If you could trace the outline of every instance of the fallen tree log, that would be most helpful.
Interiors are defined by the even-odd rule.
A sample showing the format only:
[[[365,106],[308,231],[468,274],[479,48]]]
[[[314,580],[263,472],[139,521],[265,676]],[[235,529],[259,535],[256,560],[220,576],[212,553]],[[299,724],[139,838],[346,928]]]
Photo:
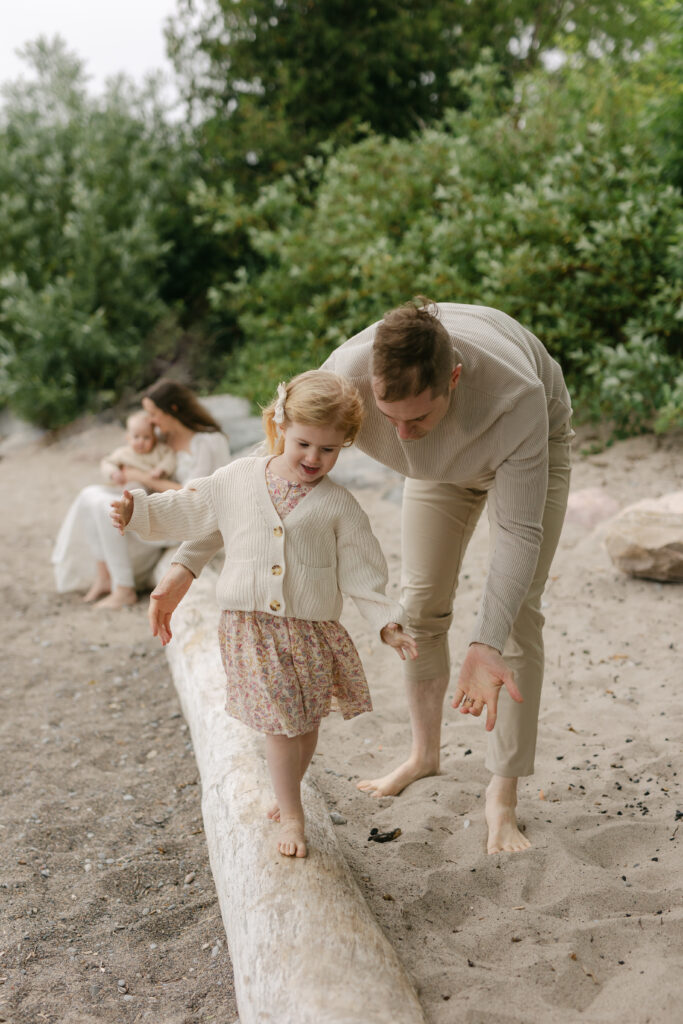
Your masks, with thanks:
[[[305,859],[286,858],[275,853],[275,825],[265,816],[272,797],[261,737],[227,715],[223,708],[224,679],[216,633],[219,612],[214,597],[215,575],[207,570],[191,589],[174,615],[174,637],[166,652],[191,736],[202,783],[202,812],[211,865],[232,961],[240,1024],[423,1024],[424,1018],[412,984],[398,958],[370,912],[339,848],[329,814],[320,792],[307,777],[302,785],[310,855]]]

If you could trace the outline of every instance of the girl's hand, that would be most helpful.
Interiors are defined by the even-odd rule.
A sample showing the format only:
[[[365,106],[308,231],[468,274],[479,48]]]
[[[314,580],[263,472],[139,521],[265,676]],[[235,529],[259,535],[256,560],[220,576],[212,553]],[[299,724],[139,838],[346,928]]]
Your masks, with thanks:
[[[151,593],[148,614],[151,631],[153,636],[158,636],[164,646],[169,643],[172,638],[171,623],[172,614],[189,589],[195,577],[186,567],[179,563],[172,563],[163,578]]]
[[[418,651],[416,641],[410,636],[404,632],[401,625],[397,623],[389,623],[380,630],[380,637],[384,643],[394,648],[402,660],[405,660],[407,654],[412,661],[418,657]]]
[[[111,501],[111,508],[110,517],[114,526],[123,536],[125,528],[129,523],[133,513],[134,501],[132,494],[125,489],[121,498],[122,499]]]

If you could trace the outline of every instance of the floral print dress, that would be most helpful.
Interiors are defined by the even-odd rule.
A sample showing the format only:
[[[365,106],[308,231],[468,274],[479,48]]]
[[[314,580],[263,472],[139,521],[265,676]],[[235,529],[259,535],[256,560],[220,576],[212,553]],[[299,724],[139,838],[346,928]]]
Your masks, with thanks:
[[[273,615],[267,612],[223,610],[219,626],[220,649],[227,680],[226,710],[229,714],[262,733],[296,736],[312,731],[331,710],[340,710],[345,720],[372,709],[366,677],[357,651],[347,631],[338,621],[314,621]],[[266,477],[270,497],[282,521],[315,486],[295,483],[276,476],[267,466]]]

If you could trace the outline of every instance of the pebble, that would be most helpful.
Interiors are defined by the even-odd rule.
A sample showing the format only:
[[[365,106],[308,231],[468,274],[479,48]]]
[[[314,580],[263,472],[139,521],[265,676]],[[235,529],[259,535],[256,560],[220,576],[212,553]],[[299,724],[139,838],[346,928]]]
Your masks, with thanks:
[[[463,823],[463,828],[466,829],[470,827],[471,822],[469,819],[465,819]]]
[[[332,811],[330,814],[330,818],[334,825],[342,825],[347,823],[347,819],[343,815],[336,811]]]
[[[189,885],[195,880],[196,874],[193,870],[187,874],[184,879],[184,884]]]

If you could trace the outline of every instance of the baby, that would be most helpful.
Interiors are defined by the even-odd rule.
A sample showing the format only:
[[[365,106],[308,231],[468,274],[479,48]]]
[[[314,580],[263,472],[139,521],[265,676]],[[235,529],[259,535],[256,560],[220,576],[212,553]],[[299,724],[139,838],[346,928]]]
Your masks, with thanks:
[[[114,484],[126,484],[126,480],[121,471],[123,466],[141,470],[155,478],[170,477],[175,470],[176,460],[175,454],[169,446],[158,441],[150,418],[145,411],[131,413],[126,422],[126,436],[127,444],[119,447],[101,461],[101,470],[107,482]]]

